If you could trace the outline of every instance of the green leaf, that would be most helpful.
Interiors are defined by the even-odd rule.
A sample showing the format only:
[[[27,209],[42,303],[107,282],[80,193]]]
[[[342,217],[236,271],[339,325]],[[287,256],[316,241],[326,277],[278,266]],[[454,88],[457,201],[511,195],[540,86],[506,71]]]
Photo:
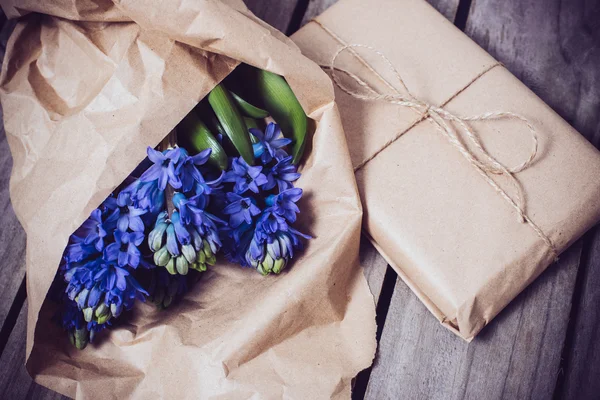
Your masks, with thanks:
[[[252,118],[261,119],[265,118],[269,116],[268,112],[251,104],[233,92],[231,90],[230,93],[237,104],[242,113],[246,116]]]
[[[254,156],[251,141],[244,121],[231,95],[223,85],[219,84],[208,94],[208,101],[225,132],[235,147],[238,152],[249,165],[254,165]]]
[[[244,120],[248,130],[253,129],[258,129],[260,130],[259,126],[258,121],[252,118],[248,117],[244,117]],[[259,139],[255,136],[250,133],[249,134],[252,143],[254,144],[259,142]]]
[[[226,170],[228,166],[228,158],[225,151],[219,142],[193,109],[178,125],[178,136],[184,140],[190,150],[198,153],[208,148],[212,149],[209,161],[222,170]]]
[[[293,162],[297,163],[301,160],[304,150],[306,137],[308,126],[308,119],[298,100],[290,87],[283,77],[267,71],[244,65],[244,84],[249,87],[250,91],[257,99],[261,107],[264,107],[279,125],[284,136],[293,140],[292,147]]]

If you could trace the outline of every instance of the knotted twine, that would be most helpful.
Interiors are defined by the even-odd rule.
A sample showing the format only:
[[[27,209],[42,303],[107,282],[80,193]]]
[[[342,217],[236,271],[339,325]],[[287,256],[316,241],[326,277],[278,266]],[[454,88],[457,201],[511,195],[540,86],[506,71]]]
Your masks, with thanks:
[[[349,44],[319,21],[314,19],[312,20],[342,46],[334,53],[329,65],[321,67],[330,70],[333,82],[341,90],[350,96],[365,101],[382,101],[411,109],[419,114],[420,118],[406,129],[397,133],[374,152],[354,167],[355,173],[416,125],[425,120],[431,122],[437,129],[460,153],[483,178],[516,212],[520,223],[526,223],[545,243],[556,261],[558,257],[558,252],[553,242],[526,213],[525,201],[522,186],[514,174],[529,168],[536,157],[538,149],[538,140],[537,133],[532,123],[525,117],[516,113],[505,111],[489,112],[472,116],[458,116],[444,109],[444,107],[484,75],[493,69],[503,65],[497,61],[476,76],[466,85],[443,102],[439,107],[415,97],[409,90],[398,71],[386,55],[371,46],[359,44]],[[532,143],[529,155],[523,162],[511,168],[507,167],[488,152],[468,122],[498,120],[511,119],[520,121],[525,124],[531,134]],[[355,74],[335,67],[335,62],[344,51],[348,51],[366,68],[394,93],[388,94],[381,93]],[[392,71],[405,93],[401,92],[378,72],[358,53],[354,49],[357,48],[367,49],[378,55]],[[491,178],[489,174],[505,176],[516,192],[513,198]],[[341,82],[337,74],[339,72],[343,73],[365,90],[366,94],[353,90]],[[452,123],[457,125],[459,129],[484,158],[484,161],[480,160],[460,139]]]

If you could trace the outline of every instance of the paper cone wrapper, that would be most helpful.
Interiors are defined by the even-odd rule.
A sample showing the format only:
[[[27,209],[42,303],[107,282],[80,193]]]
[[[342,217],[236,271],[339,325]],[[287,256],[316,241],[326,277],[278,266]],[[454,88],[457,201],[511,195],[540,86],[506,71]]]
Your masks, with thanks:
[[[48,2],[6,0],[2,5],[8,17],[21,17],[8,44],[0,81],[0,91],[6,133],[14,161],[10,185],[13,207],[28,236],[26,256],[28,305],[27,368],[37,382],[68,396],[80,398],[250,399],[284,399],[349,398],[351,378],[371,363],[375,349],[375,320],[373,300],[357,260],[362,210],[330,79],[316,64],[305,58],[290,40],[252,15],[239,0],[182,2],[139,0],[64,0]],[[54,309],[46,297],[70,235],[146,156],[146,146],[156,146],[203,97],[241,62],[285,76],[309,117],[316,122],[316,130],[309,143],[298,184],[304,191],[298,228],[314,237],[288,270],[278,276],[263,277],[255,271],[220,261],[202,277],[180,304],[160,313],[150,304],[139,304],[99,341],[82,351],[76,350],[52,320]]]

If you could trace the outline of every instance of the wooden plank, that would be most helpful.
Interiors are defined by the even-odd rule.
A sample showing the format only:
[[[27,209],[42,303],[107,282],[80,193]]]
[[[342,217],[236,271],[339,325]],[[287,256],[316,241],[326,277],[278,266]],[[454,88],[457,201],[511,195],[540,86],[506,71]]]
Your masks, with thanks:
[[[367,399],[392,398],[428,398],[437,399],[460,398],[551,398],[554,389],[566,327],[565,318],[569,313],[572,287],[579,260],[580,245],[576,245],[562,256],[562,261],[552,266],[483,330],[479,336],[470,344],[455,336],[441,326],[403,282],[399,280],[393,296],[367,392]]]
[[[306,24],[313,18],[319,15],[332,5],[338,1],[336,0],[310,0],[305,14],[302,20],[302,25]],[[454,20],[458,6],[459,0],[429,0],[427,1],[448,19],[454,22]]]
[[[376,304],[379,299],[384,281],[387,266],[387,262],[383,259],[365,236],[361,236],[360,253],[360,261],[371,292],[373,294]]]
[[[566,4],[559,0],[538,1],[534,0],[487,0],[473,2],[467,23],[466,33],[498,60],[505,64],[507,68],[580,132],[596,145],[600,143],[600,32],[600,3],[583,0],[573,0]]]
[[[25,233],[17,219],[11,205],[9,197],[9,182],[12,165],[12,159],[3,126],[0,129],[0,253],[0,257],[3,261],[0,271],[0,326],[3,326],[15,297],[23,280],[25,273],[24,263],[25,247]],[[14,27],[14,23],[8,23],[3,25],[0,35],[0,60],[3,59],[8,38]],[[7,339],[0,337],[0,341]],[[0,342],[0,348],[4,345]]]
[[[0,398],[5,399],[30,399],[49,400],[68,399],[68,398],[34,383],[29,376],[25,368],[25,345],[27,310],[27,304],[25,303],[20,313],[12,334],[0,359]]]
[[[263,20],[286,34],[291,22],[298,2],[297,0],[278,0],[274,1],[254,0],[244,0],[249,9],[256,15]]]
[[[600,3],[581,0],[572,0],[567,6],[559,0],[550,0],[543,2],[528,0],[516,3],[499,0],[491,0],[472,6],[467,27],[468,34],[485,47],[537,94],[596,146],[600,146],[600,34]],[[579,269],[575,294],[576,301],[570,316],[572,326],[563,352],[564,362],[557,368],[560,372],[557,393],[565,398],[598,398],[600,391],[600,348],[594,345],[600,340],[600,315],[598,307],[600,303],[600,236],[597,230],[586,237],[583,262]],[[527,32],[523,32],[523,27],[527,27]]]
[[[561,363],[561,354],[571,311],[571,301],[580,259],[582,245],[579,241],[513,302],[469,345],[445,331],[401,282],[397,284],[380,344],[380,348],[367,389],[367,398],[550,398],[553,394]],[[600,60],[589,55],[597,53],[597,43],[588,38],[591,21],[587,25],[579,19],[566,17],[561,20],[559,2],[489,0],[472,4],[467,21],[467,33],[502,62],[563,116],[590,139],[598,135],[600,81],[597,68]],[[587,353],[589,361],[597,364],[598,352],[589,352],[587,347],[600,337],[598,330],[598,279],[587,278],[590,296],[583,300],[586,309],[583,325],[587,325],[588,336],[580,341],[578,348],[581,353]],[[587,363],[574,357],[573,364],[581,367],[576,373],[567,372],[567,377],[580,378],[564,386],[568,398],[579,398],[598,393],[598,368],[588,369]],[[579,10],[573,10],[578,4],[570,4],[568,14],[584,15],[583,2],[578,2]],[[573,391],[579,384],[595,381],[589,392]],[[590,262],[598,271],[599,251]],[[562,31],[569,32],[568,39],[556,35]],[[582,328],[578,327],[574,337],[580,337]]]
[[[302,20],[302,27],[312,19],[319,15],[332,5],[338,1],[336,0],[310,0],[307,8]]]
[[[450,21],[454,21],[456,16],[460,0],[426,0]]]
[[[586,238],[589,247],[585,249],[584,261],[580,267],[576,292],[576,299],[571,317],[571,331],[563,352],[564,362],[557,389],[557,394],[566,399],[591,399],[600,397],[600,345],[600,280],[600,228],[596,227]]]

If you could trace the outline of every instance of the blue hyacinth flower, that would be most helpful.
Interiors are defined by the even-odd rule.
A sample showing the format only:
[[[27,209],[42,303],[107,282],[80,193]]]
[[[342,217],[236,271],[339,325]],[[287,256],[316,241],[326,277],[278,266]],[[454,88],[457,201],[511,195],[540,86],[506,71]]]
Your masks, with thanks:
[[[118,212],[114,211],[108,210],[103,214],[99,208],[92,211],[90,216],[74,234],[74,235],[83,239],[83,245],[94,245],[97,251],[101,252],[104,247],[104,238],[108,235],[107,231],[113,230],[116,224],[118,217]]]
[[[261,210],[256,205],[253,199],[249,197],[243,197],[235,193],[230,192],[226,194],[227,201],[230,203],[223,209],[223,214],[230,215],[229,224],[231,228],[237,228],[244,222],[251,224],[253,218],[261,213]]]
[[[293,183],[300,178],[301,174],[297,172],[296,165],[295,167],[292,163],[293,156],[289,156],[281,159],[271,168],[266,172],[267,182],[263,187],[264,190],[272,190],[277,184],[279,192],[284,191],[293,187]]]
[[[140,216],[144,215],[147,211],[141,208],[135,207],[132,197],[127,193],[120,193],[116,200],[116,204],[118,207],[118,213],[117,226],[118,230],[125,232],[129,229],[138,232],[143,232],[145,228],[144,224]]]
[[[106,261],[116,261],[120,267],[124,267],[128,265],[136,269],[140,263],[141,254],[138,246],[144,241],[144,234],[141,232],[133,232],[129,233],[127,232],[115,231],[114,236],[115,242],[108,245],[105,250],[104,257]]]
[[[177,166],[175,172],[181,181],[181,190],[185,193],[190,192],[196,183],[203,183],[206,181],[197,167],[206,163],[211,153],[212,149],[208,148],[193,156],[189,156],[186,151],[182,149],[182,158],[180,162]]]
[[[281,159],[287,156],[287,153],[282,148],[293,142],[292,140],[281,136],[281,131],[278,125],[273,123],[269,123],[266,128],[264,133],[257,129],[253,128],[249,129],[249,132],[258,139],[258,143],[253,144],[254,154],[255,158],[260,158],[264,165],[270,162],[274,159]]]
[[[269,196],[266,200],[267,205],[273,207],[274,213],[283,217],[290,222],[296,222],[296,214],[300,212],[300,211],[296,203],[302,197],[303,191],[299,188],[293,188],[284,191],[276,195]]]
[[[181,188],[182,184],[180,177],[176,173],[176,168],[180,162],[186,155],[182,149],[178,147],[162,152],[155,150],[151,147],[147,147],[147,153],[148,157],[153,164],[150,168],[144,172],[140,178],[140,182],[148,182],[157,181],[160,190],[165,190],[167,185],[168,184],[175,189]]]
[[[137,179],[119,193],[122,203],[126,203],[134,206],[134,208],[143,210],[151,214],[156,214],[164,208],[165,202],[165,192],[158,187],[158,181],[143,182]],[[126,198],[122,198],[126,193],[130,200],[130,201]]]
[[[259,187],[267,183],[267,177],[261,172],[263,167],[261,166],[249,166],[242,157],[238,157],[232,159],[232,165],[230,170],[226,172],[223,181],[234,183],[234,191],[238,194],[242,194],[249,190],[255,193],[259,193]]]
[[[286,266],[288,262],[294,255],[294,249],[301,248],[302,244],[299,238],[310,239],[310,237],[294,229],[290,224],[296,220],[296,214],[300,211],[295,203],[302,197],[302,189],[289,189],[277,195],[271,195],[266,199],[266,203],[269,207],[263,211],[256,222],[252,236],[249,242],[244,242],[243,247],[245,263],[257,269],[261,274],[266,275],[270,273],[280,273]],[[238,247],[243,244],[240,240]]]

